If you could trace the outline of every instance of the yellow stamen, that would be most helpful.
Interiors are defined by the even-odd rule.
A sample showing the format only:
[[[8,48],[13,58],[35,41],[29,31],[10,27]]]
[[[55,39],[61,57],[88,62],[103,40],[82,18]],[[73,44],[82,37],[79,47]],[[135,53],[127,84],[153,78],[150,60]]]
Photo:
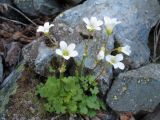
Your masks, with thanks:
[[[63,54],[64,56],[68,56],[69,54],[70,53],[66,50],[63,50]]]

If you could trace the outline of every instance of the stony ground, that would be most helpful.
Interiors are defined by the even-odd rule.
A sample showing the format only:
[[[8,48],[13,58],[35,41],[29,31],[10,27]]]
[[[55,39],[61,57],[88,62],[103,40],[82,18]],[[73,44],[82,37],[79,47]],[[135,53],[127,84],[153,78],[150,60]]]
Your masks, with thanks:
[[[154,96],[159,94],[155,91],[158,90],[159,92],[159,69],[158,65],[150,64],[152,65],[145,65],[145,59],[149,60],[148,63],[153,62],[154,46],[154,37],[155,27],[150,30],[146,28],[143,28],[143,23],[140,28],[137,24],[141,24],[144,18],[143,17],[137,20],[138,22],[136,23],[128,17],[123,17],[122,13],[118,14],[119,18],[128,19],[125,21],[131,21],[131,26],[127,23],[123,26],[127,28],[126,32],[123,29],[123,27],[118,29],[119,33],[120,33],[116,40],[123,43],[127,42],[131,44],[134,54],[131,62],[127,58],[128,62],[127,70],[134,69],[134,70],[122,73],[117,78],[113,78],[112,85],[113,86],[109,92],[107,102],[111,105],[107,112],[101,112],[94,118],[92,120],[155,120],[160,120],[160,109],[159,104],[156,108],[156,106],[160,99]],[[32,69],[27,66],[21,75],[22,77],[18,79],[17,84],[16,94],[12,95],[10,98],[9,104],[7,105],[6,120],[89,120],[89,118],[84,116],[69,117],[69,115],[59,115],[51,114],[45,111],[43,104],[45,101],[44,99],[40,99],[38,95],[36,95],[36,86],[41,82],[45,82],[46,78],[42,77],[36,73]],[[18,20],[15,21],[0,19],[0,55],[2,58],[2,62],[4,70],[4,75],[0,75],[0,83],[13,71],[14,71],[22,59],[22,49],[33,41],[41,37],[41,34],[36,33],[37,26],[36,26],[27,21],[23,19],[22,23],[17,23]],[[79,20],[79,16],[84,17],[82,13],[84,12],[81,7],[77,7],[78,13],[73,12],[76,8],[72,10],[67,11],[63,17],[63,13],[57,18],[58,22],[61,20],[66,22],[57,23],[55,27],[51,30],[54,35],[56,31],[55,37],[64,40],[70,39],[75,42],[82,39],[77,30],[82,30],[76,26],[81,26],[81,22],[77,20]],[[98,7],[94,9],[97,9],[97,13],[92,9],[87,5],[93,2],[90,0],[87,1],[90,1],[82,6],[86,8],[85,15],[87,16],[94,12],[95,15],[100,14],[105,14]],[[45,21],[53,21],[54,17],[37,17],[31,20],[38,25],[43,25]],[[147,32],[149,35],[149,42],[144,42],[147,46],[147,50],[137,39],[141,40],[142,35],[146,41]],[[160,40],[158,41],[156,51],[157,57],[160,56]],[[154,104],[150,104],[140,103],[146,98],[146,94],[151,103],[156,103]],[[116,14],[118,8],[115,7],[115,12],[113,7],[110,14]],[[33,48],[28,47],[27,50],[32,53],[35,49],[33,43]],[[134,36],[129,33],[135,30],[139,30]],[[123,40],[126,36],[132,39],[132,41]],[[142,16],[144,16],[148,13],[138,8],[142,12]],[[127,15],[129,16],[133,13],[130,8]],[[139,32],[142,28],[145,32],[140,35],[139,36]],[[160,62],[160,58],[156,58],[156,64]],[[141,14],[133,14],[132,18],[136,17]],[[134,106],[136,110],[135,111],[136,115],[133,115],[132,110],[134,110]],[[116,2],[114,2],[109,2],[109,4],[120,4]],[[136,101],[139,107],[135,107],[134,101]],[[112,110],[118,111],[118,117]],[[124,110],[129,110],[132,112],[119,112]],[[109,46],[112,50],[113,43],[109,44]],[[120,71],[112,71],[116,75]],[[45,50],[48,51],[48,46],[44,46]],[[97,6],[103,7],[97,1]],[[111,87],[104,87],[105,91]],[[99,0],[100,2],[105,3],[105,0]],[[129,9],[124,7],[124,12]],[[105,75],[105,79],[111,78]],[[122,92],[116,91],[122,88]],[[155,97],[157,99],[149,99],[151,95],[151,98]],[[66,23],[70,24],[69,29]],[[116,94],[119,94],[124,97],[120,97]],[[130,94],[125,94],[128,90]],[[151,109],[152,113],[147,112]],[[134,6],[128,2],[134,9]],[[140,112],[138,111],[143,109],[144,111]],[[150,49],[151,54],[147,51]],[[0,14],[2,10],[0,6]],[[148,21],[145,17],[145,20],[150,22],[150,19]],[[135,28],[133,28],[132,24],[134,24]],[[75,29],[70,28],[71,25]],[[58,31],[62,29],[62,33]],[[124,83],[128,85],[124,87]],[[81,50],[81,44],[79,44],[80,48]],[[146,93],[153,93],[149,95]],[[143,53],[148,52],[146,55]],[[110,42],[113,42],[112,38]],[[39,42],[35,42],[36,45]],[[144,67],[138,68],[144,65]],[[144,78],[145,75],[148,78]],[[152,85],[147,87],[146,85]],[[158,24],[158,29],[160,27]],[[135,91],[133,90],[137,87]],[[153,94],[156,92],[158,94]],[[150,18],[153,18],[151,15]],[[150,58],[147,57],[150,55]],[[104,7],[106,9],[108,7]],[[115,100],[109,99],[111,98]],[[148,5],[147,3],[144,4]]]

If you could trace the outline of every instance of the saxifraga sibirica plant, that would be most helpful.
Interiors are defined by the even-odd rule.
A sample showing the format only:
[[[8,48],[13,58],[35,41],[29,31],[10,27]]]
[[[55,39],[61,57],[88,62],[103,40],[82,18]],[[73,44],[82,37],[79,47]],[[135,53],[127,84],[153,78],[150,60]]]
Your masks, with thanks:
[[[88,56],[88,46],[86,42],[84,50],[83,57],[81,64],[75,66],[78,68],[74,75],[65,77],[66,67],[66,61],[70,60],[70,58],[73,58],[79,56],[78,51],[75,50],[76,46],[73,42],[68,45],[65,41],[60,41],[59,46],[55,51],[56,54],[61,57],[62,61],[62,62],[58,70],[59,75],[58,77],[54,76],[49,76],[45,84],[40,84],[37,88],[37,92],[41,97],[46,99],[47,101],[45,105],[46,110],[50,112],[54,112],[58,114],[66,114],[64,113],[73,114],[77,114],[91,116],[95,116],[97,111],[102,109],[105,110],[105,106],[102,100],[98,97],[99,91],[98,84],[96,80],[98,78],[90,73],[91,74],[84,74],[84,62],[85,60]],[[129,55],[131,54],[130,46],[127,45],[123,47],[119,47],[114,49],[118,54],[114,56],[115,55],[107,54],[109,53],[106,47],[107,43],[108,42],[104,42],[101,47],[97,55],[96,56],[96,65],[105,60],[104,64],[114,65],[112,66],[116,69],[118,68],[124,70],[125,66],[122,62],[123,58],[124,58],[122,53]],[[90,40],[90,35],[93,35],[94,32],[102,30],[101,26],[103,25],[103,21],[99,20],[98,21],[96,17],[91,17],[90,19],[86,18],[82,18],[85,23],[86,29],[88,30],[89,34],[89,39],[87,40]],[[121,22],[114,18],[104,17],[105,33],[108,39],[108,37],[113,34],[112,33],[115,26]],[[49,28],[54,26],[52,23],[50,26],[48,22],[43,25],[45,26],[40,26],[37,30],[37,32],[43,32],[45,36],[49,37]],[[57,70],[53,68],[54,69],[53,71]]]

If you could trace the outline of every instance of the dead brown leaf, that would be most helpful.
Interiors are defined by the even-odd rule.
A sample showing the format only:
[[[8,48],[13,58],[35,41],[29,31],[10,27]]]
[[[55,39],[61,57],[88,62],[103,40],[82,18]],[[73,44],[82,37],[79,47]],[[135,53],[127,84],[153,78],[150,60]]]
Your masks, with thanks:
[[[124,113],[120,115],[120,120],[135,120],[135,119],[131,113]]]

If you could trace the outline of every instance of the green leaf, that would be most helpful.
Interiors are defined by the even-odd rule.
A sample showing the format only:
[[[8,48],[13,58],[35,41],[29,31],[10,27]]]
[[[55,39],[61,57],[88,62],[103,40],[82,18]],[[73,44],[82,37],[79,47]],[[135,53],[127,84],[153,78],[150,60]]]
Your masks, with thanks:
[[[76,102],[72,102],[68,105],[69,111],[71,111],[73,113],[77,112],[77,103]]]
[[[92,94],[96,95],[100,92],[99,91],[98,87],[94,87],[93,89],[91,88],[90,90]]]
[[[52,68],[54,67],[49,67],[49,71],[50,73],[54,73],[55,71],[56,70]]]
[[[88,113],[89,117],[94,117],[96,115],[96,111],[92,110],[88,110],[90,111]]]
[[[86,100],[87,106],[92,109],[99,109],[100,107],[100,105],[96,96],[91,96],[87,99]]]
[[[87,114],[88,112],[88,110],[86,106],[80,106],[80,113],[83,114]]]
[[[93,116],[95,115],[97,110],[101,110],[99,109],[102,108],[104,109],[105,107],[103,103],[97,96],[98,92],[99,92],[97,83],[94,78],[94,77],[90,75],[91,76],[84,76],[80,77],[78,76],[62,77],[61,79],[57,79],[57,78],[53,76],[48,78],[45,84],[41,84],[37,86],[37,91],[36,91],[41,97],[46,98],[47,103],[45,105],[46,110],[50,112],[54,112],[58,114],[68,113],[73,114],[79,113],[84,115]]]
[[[106,110],[106,107],[103,101],[99,99],[99,101],[100,105],[103,110]]]

